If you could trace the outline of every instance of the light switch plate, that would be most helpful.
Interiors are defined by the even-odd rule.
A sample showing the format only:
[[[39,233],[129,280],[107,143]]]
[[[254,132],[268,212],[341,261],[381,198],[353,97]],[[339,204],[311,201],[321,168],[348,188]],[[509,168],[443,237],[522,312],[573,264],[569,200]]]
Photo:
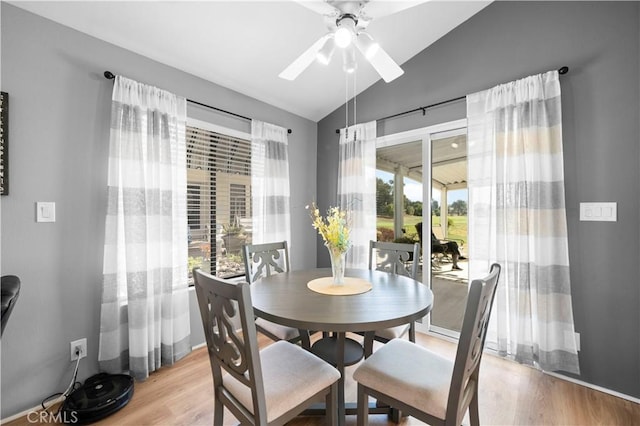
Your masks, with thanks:
[[[36,222],[55,222],[56,218],[55,206],[55,202],[36,202]]]
[[[617,202],[582,202],[580,205],[580,221],[608,221],[617,222]]]

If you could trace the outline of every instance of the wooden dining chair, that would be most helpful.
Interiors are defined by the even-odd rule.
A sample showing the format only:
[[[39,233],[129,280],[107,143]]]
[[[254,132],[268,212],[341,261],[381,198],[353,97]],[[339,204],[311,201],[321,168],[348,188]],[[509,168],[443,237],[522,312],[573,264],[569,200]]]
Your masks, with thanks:
[[[337,425],[337,405],[339,372],[327,363],[298,346],[285,341],[278,341],[259,351],[249,284],[244,282],[236,283],[210,275],[195,268],[193,273],[199,307],[204,328],[213,378],[214,394],[214,425],[222,426],[225,406],[242,424],[261,425],[282,425],[291,420],[313,404],[325,402],[327,408],[327,424]]]
[[[286,240],[281,242],[259,244],[243,244],[242,249],[243,259],[245,267],[245,273],[246,281],[250,284],[262,277],[284,272],[290,270],[288,247]],[[262,318],[256,318],[256,324],[258,331],[275,341],[282,340],[286,340],[295,343],[301,341],[300,333],[298,329],[278,324]]]
[[[473,280],[470,286],[464,318],[454,362],[418,345],[399,339],[393,340],[378,350],[358,367],[352,376],[358,383],[358,402],[357,425],[364,426],[368,421],[368,410],[364,409],[368,404],[368,397],[373,395],[378,401],[387,403],[395,409],[435,426],[457,426],[461,424],[468,409],[472,426],[479,426],[478,394],[479,370],[491,310],[500,272],[500,265],[493,264],[488,275],[484,279]]]
[[[384,271],[395,274],[404,275],[414,279],[418,278],[417,277],[420,251],[420,244],[399,243],[387,242],[370,241],[369,258],[369,269]],[[410,322],[412,323],[379,330],[376,330],[373,339],[382,343],[386,343],[395,338],[401,337],[408,333],[410,342],[415,342],[415,322]],[[364,346],[365,358],[372,354],[373,342],[371,339],[365,339]]]

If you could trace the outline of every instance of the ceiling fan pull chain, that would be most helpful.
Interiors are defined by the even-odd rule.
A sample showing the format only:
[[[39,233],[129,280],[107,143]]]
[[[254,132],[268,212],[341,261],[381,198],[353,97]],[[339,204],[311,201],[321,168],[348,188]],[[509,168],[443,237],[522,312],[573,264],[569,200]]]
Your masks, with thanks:
[[[354,111],[353,116],[354,116],[353,121],[354,125],[357,124],[357,90],[356,85],[357,81],[356,77],[356,73],[354,70],[353,77],[353,89],[354,95],[353,99],[354,107],[353,106]],[[357,138],[357,130],[354,129],[354,143]]]
[[[348,120],[348,75],[349,74],[345,73],[345,140],[348,140],[349,136],[348,127],[349,129]]]

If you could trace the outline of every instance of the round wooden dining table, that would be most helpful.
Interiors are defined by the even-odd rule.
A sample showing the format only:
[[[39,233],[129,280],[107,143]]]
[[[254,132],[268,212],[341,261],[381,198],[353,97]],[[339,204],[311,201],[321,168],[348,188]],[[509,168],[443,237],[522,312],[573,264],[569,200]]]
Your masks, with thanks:
[[[308,288],[307,284],[314,279],[331,276],[331,268],[284,272],[261,278],[250,286],[253,306],[255,315],[276,323],[300,329],[302,336],[308,338],[307,330],[332,332],[335,340],[335,357],[329,361],[335,365],[341,374],[338,399],[338,416],[340,424],[344,424],[346,411],[344,392],[344,378],[345,356],[354,345],[354,341],[345,337],[346,332],[358,332],[365,333],[365,339],[371,341],[375,330],[407,324],[426,316],[431,310],[433,303],[433,294],[427,286],[414,279],[381,271],[358,269],[347,269],[344,276],[359,278],[371,282],[371,290],[359,294],[349,295],[331,295],[319,293]],[[320,350],[326,351],[326,345]]]

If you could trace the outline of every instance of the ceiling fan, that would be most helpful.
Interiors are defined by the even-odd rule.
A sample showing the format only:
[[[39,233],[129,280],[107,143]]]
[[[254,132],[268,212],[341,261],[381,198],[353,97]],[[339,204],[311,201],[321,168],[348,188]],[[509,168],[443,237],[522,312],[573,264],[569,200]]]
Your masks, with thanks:
[[[315,60],[325,65],[329,63],[336,50],[341,50],[343,57],[343,69],[348,73],[353,73],[357,67],[356,54],[356,48],[362,54],[386,82],[390,82],[404,73],[400,67],[365,30],[374,16],[379,17],[393,13],[424,1],[400,2],[372,2],[368,0],[352,1],[342,1],[326,0],[322,2],[299,2],[304,6],[323,15],[329,31],[298,57],[283,71],[278,76],[284,79],[295,80]]]

